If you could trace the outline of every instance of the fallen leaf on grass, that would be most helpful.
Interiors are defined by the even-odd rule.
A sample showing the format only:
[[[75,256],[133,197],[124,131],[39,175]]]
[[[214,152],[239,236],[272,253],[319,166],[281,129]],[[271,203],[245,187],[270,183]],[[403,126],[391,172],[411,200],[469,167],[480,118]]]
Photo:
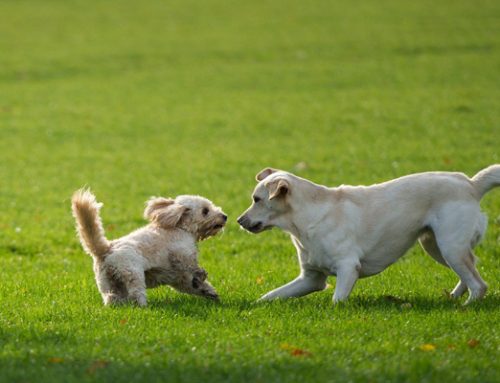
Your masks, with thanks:
[[[110,362],[105,360],[95,360],[86,370],[88,374],[94,374],[97,370],[102,369],[108,366]]]
[[[420,351],[429,352],[436,350],[436,346],[433,344],[423,344],[419,346]]]
[[[472,338],[467,341],[467,345],[471,348],[473,348],[477,347],[480,343],[477,339],[473,338]]]
[[[304,356],[304,357],[313,355],[312,354],[312,353],[306,350],[298,348],[287,343],[284,343],[280,346],[282,350],[288,351],[291,356],[298,357]]]
[[[120,320],[119,323],[119,324],[123,326],[124,325],[129,321],[125,318],[124,318]]]
[[[48,359],[48,362],[50,363],[59,364],[57,363],[61,363],[65,360],[63,358],[57,357],[52,357]]]
[[[259,285],[263,284],[264,280],[264,277],[262,276],[260,276],[256,278],[256,283]]]
[[[291,355],[296,357],[299,356],[310,356],[312,355],[309,351],[301,349],[295,348],[297,349],[293,349],[290,353]]]

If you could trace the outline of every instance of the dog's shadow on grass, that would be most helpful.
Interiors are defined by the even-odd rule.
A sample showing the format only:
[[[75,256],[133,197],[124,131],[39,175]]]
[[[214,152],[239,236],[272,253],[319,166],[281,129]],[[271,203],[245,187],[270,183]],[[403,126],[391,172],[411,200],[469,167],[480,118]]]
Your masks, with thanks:
[[[348,301],[340,304],[339,308],[362,309],[368,311],[378,311],[397,310],[403,312],[417,312],[422,313],[440,311],[460,312],[477,311],[493,311],[497,310],[500,303],[500,295],[494,295],[487,296],[481,300],[473,302],[464,306],[465,298],[457,300],[444,296],[429,297],[425,296],[399,297],[390,295],[374,296],[362,296],[354,297]]]
[[[181,295],[161,299],[155,297],[149,301],[148,310],[177,314],[183,316],[204,318],[216,314],[222,314],[226,311],[234,311],[241,312],[251,310],[273,308],[278,311],[299,310],[310,311],[313,306],[315,310],[334,311],[351,311],[378,312],[382,311],[399,312],[428,313],[441,311],[456,312],[487,311],[496,311],[500,304],[500,294],[487,295],[484,299],[472,303],[464,306],[465,298],[456,300],[443,296],[430,297],[424,296],[398,297],[390,295],[356,296],[334,306],[330,299],[322,300],[319,305],[317,300],[311,300],[306,297],[270,302],[259,302],[254,299],[239,297],[223,298],[219,301],[214,301]]]
[[[243,311],[255,307],[256,303],[255,300],[240,298],[222,299],[219,301],[215,301],[201,298],[182,295],[176,296],[169,296],[166,298],[153,298],[148,301],[148,309],[156,312],[173,313],[177,315],[202,318],[226,311]]]

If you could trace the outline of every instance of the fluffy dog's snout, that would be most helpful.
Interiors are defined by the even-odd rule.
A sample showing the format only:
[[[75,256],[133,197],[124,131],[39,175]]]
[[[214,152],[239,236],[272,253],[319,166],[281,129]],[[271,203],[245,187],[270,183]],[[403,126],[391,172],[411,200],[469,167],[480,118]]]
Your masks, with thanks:
[[[224,212],[220,211],[216,215],[207,220],[206,225],[202,226],[201,238],[207,238],[217,234],[226,224],[227,220],[227,216]]]
[[[222,229],[225,225],[227,221],[228,218],[226,214],[222,212],[221,212],[215,221],[216,223],[214,226],[215,229]]]

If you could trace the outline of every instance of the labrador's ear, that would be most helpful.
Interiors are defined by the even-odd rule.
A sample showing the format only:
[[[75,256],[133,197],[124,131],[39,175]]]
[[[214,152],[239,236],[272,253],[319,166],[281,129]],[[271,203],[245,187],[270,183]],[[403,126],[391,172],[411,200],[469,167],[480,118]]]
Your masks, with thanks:
[[[144,213],[144,217],[150,221],[164,228],[175,228],[188,208],[175,202],[172,198],[158,198],[151,198],[147,203]]]
[[[290,190],[290,185],[288,181],[286,179],[282,178],[277,178],[268,183],[267,186],[269,193],[269,201],[278,197],[282,197],[288,194]]]
[[[260,182],[261,181],[263,180],[271,174],[272,174],[278,171],[277,169],[272,168],[268,167],[259,172],[256,176],[256,180]]]

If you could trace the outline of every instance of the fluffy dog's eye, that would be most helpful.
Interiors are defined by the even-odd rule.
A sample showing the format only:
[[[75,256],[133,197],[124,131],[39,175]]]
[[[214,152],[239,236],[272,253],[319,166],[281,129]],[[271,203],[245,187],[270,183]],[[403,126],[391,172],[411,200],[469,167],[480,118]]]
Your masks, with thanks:
[[[209,212],[209,209],[207,208],[203,208],[202,213],[205,217]]]
[[[262,199],[256,196],[254,196],[253,199],[254,203],[257,203]]]

